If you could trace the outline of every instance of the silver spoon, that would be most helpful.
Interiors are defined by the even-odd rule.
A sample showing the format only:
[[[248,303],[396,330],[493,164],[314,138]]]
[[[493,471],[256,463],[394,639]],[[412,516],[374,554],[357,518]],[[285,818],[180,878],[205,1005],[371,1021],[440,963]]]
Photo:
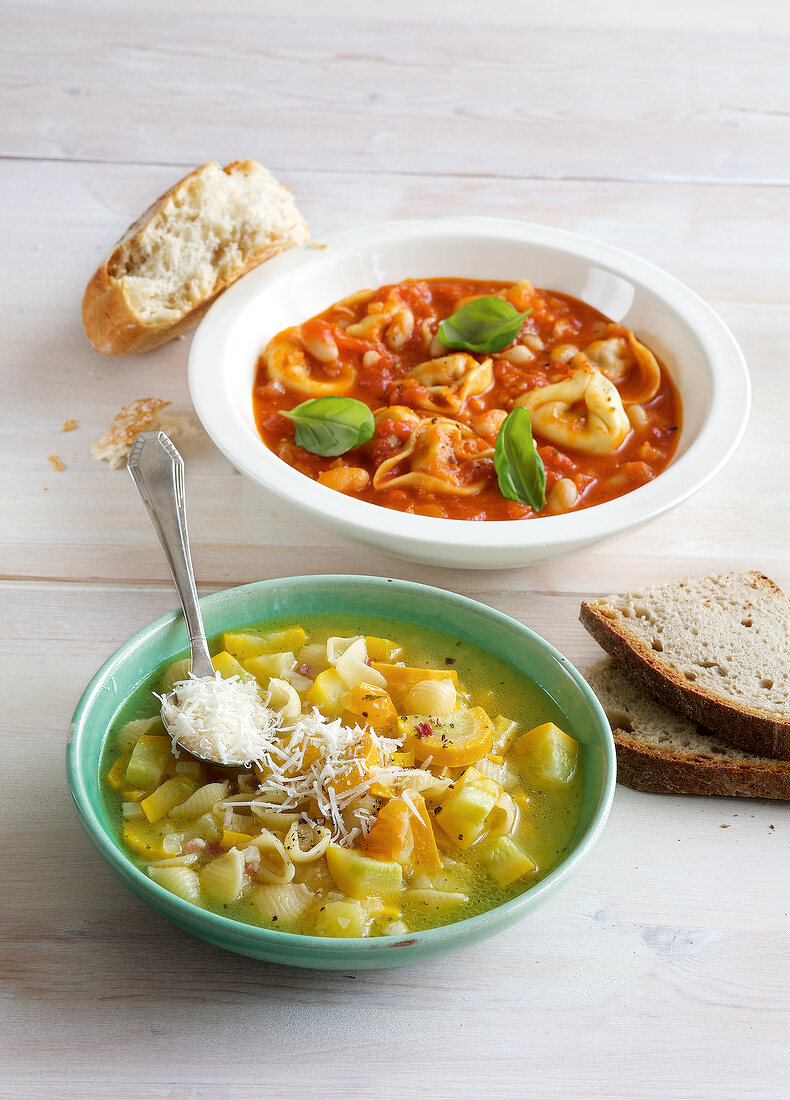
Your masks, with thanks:
[[[164,431],[139,433],[128,458],[128,468],[147,510],[162,547],[183,611],[189,637],[192,675],[199,678],[214,678],[215,672],[211,659],[198,599],[189,545],[186,516],[183,458]],[[221,761],[200,755],[182,745],[190,754],[211,764],[222,765]],[[176,695],[173,691],[165,698],[168,703],[177,703]],[[174,735],[162,711],[162,721],[169,734]]]

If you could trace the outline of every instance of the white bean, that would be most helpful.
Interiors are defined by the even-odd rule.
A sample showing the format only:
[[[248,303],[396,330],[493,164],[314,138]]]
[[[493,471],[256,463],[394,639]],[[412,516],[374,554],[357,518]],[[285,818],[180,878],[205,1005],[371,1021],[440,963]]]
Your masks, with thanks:
[[[375,366],[381,358],[379,353],[372,349],[364,353],[362,361],[363,367],[369,369]]]
[[[547,509],[552,514],[564,513],[574,507],[578,500],[578,491],[574,482],[568,478],[563,478],[556,482],[548,494]]]
[[[506,360],[515,365],[522,365],[531,362],[534,357],[533,352],[527,347],[521,344],[518,344],[510,349],[501,353],[498,357]]]
[[[414,317],[411,311],[404,307],[396,312],[385,333],[385,341],[392,350],[399,350],[411,336],[414,328]]]
[[[332,342],[316,339],[303,339],[303,344],[306,351],[312,356],[320,362],[327,363],[337,360],[339,354],[337,346]]]
[[[428,349],[431,358],[437,358],[441,357],[445,354],[446,350],[445,346],[436,334],[432,339]]]
[[[649,418],[647,412],[642,405],[635,404],[626,407],[626,412],[633,427],[637,428],[644,427],[647,423]]]
[[[565,344],[555,347],[551,352],[551,361],[567,363],[579,353],[578,347],[572,344]]]

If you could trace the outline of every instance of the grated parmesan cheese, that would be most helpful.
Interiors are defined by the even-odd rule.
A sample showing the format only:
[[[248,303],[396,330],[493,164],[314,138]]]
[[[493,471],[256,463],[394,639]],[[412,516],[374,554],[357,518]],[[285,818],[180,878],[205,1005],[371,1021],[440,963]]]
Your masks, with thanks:
[[[279,715],[264,705],[256,682],[243,682],[237,677],[222,679],[217,672],[214,679],[193,677],[175,683],[173,687],[174,698],[161,696],[163,718],[177,748],[176,742],[195,755],[224,764],[248,765],[257,760],[270,748],[280,720]]]

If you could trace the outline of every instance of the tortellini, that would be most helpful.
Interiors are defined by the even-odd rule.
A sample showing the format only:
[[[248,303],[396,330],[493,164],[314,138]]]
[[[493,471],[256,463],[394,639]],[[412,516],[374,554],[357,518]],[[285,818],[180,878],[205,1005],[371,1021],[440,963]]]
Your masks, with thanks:
[[[399,451],[380,464],[373,479],[374,487],[378,489],[408,486],[416,486],[427,492],[458,495],[474,495],[487,483],[489,466],[480,460],[493,458],[494,449],[470,428],[463,424],[443,417],[415,418],[416,422],[407,441]]]
[[[555,445],[595,454],[607,454],[617,450],[630,431],[630,423],[617,389],[599,370],[586,364],[561,381],[529,392],[519,397],[516,403],[529,410],[534,431]]]
[[[390,400],[397,402],[401,394],[407,391],[409,403],[416,407],[436,412],[459,412],[469,398],[486,392],[493,384],[492,360],[488,358],[480,362],[467,353],[453,353],[417,365],[406,377],[395,384],[390,391]],[[415,382],[419,385],[416,389],[409,384]]]
[[[341,396],[347,394],[356,383],[356,370],[348,362],[338,361],[332,368],[332,373],[325,372],[324,378],[317,376],[308,361],[305,346],[296,329],[292,329],[271,342],[264,353],[265,362],[271,379],[282,384],[287,389],[311,397]],[[322,361],[327,365],[334,362],[327,358]],[[313,351],[317,350],[313,343]]]
[[[583,357],[594,364],[620,391],[623,405],[640,404],[650,401],[657,393],[661,383],[661,371],[654,354],[629,331],[624,331],[593,342],[584,349]]]
[[[383,341],[392,350],[399,350],[411,336],[414,329],[414,314],[399,298],[389,298],[384,301],[373,300],[368,306],[368,314],[358,322],[348,326],[346,331],[349,336],[366,341]]]

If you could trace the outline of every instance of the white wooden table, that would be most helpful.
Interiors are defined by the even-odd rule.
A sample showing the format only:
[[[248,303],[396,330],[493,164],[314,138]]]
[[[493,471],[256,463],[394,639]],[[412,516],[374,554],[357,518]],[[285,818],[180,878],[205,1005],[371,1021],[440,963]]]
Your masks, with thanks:
[[[1,0],[2,175],[0,572],[3,741],[0,1092],[3,1097],[710,1097],[786,1097],[790,1092],[789,806],[754,800],[659,797],[618,788],[609,830],[583,869],[561,893],[523,924],[463,953],[405,971],[321,974],[260,964],[202,945],[163,922],[119,885],[80,831],[66,788],[63,760],[69,717],[92,671],[129,635],[176,603],[163,560],[128,476],[93,462],[88,449],[123,403],[158,395],[188,413],[185,339],[128,362],[103,359],[87,345],[78,315],[82,289],[98,260],[148,201],[199,162],[253,156],[293,188],[316,237],[366,221],[450,212],[509,215],[581,231],[638,252],[687,282],[718,309],[743,346],[754,376],[754,411],[746,439],[728,468],[690,502],[639,532],[551,565],[505,572],[454,572],[399,562],[329,535],[237,475],[203,435],[185,447],[195,562],[203,591],[279,575],[344,571],[405,577],[451,588],[503,609],[539,631],[582,668],[597,652],[576,619],[581,597],[713,569],[760,568],[790,590],[788,444],[790,289],[790,9],[781,1],[636,3],[362,0],[259,2]]]

